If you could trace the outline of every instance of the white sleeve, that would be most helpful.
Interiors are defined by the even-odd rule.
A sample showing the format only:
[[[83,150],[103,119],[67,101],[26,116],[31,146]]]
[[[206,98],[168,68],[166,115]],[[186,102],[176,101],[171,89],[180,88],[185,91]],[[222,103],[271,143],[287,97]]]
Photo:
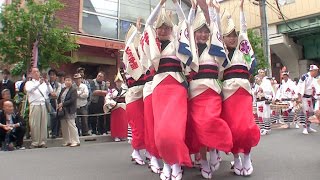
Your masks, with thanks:
[[[281,85],[278,90],[276,94],[276,98],[277,100],[281,100],[281,96],[282,88],[284,86]]]
[[[247,25],[244,13],[244,11],[240,11],[240,32],[243,33],[247,33]]]
[[[297,94],[300,94],[302,97],[304,95],[306,83],[306,80],[302,81],[300,78],[298,85],[298,89],[297,87],[298,91]]]
[[[27,93],[29,93],[35,91],[40,86],[40,82],[33,83],[33,81],[28,81],[27,83],[26,81],[25,89]]]
[[[185,20],[185,18],[186,20],[185,15],[181,7],[177,1],[176,3],[174,3],[177,15],[178,15],[179,22],[181,22]]]
[[[49,84],[45,84],[47,88],[47,93],[49,94],[53,92],[53,89],[51,85]]]
[[[82,88],[83,92],[80,94],[80,98],[85,99],[87,99],[89,95],[89,91],[86,85],[82,86]]]
[[[146,22],[146,24],[151,25],[153,25],[155,21],[156,21],[161,9],[161,7],[160,3],[159,3],[152,12],[148,18]]]
[[[191,25],[191,24],[195,18],[195,9],[191,8],[189,12],[188,19],[188,24]]]
[[[216,13],[213,7],[208,7],[208,11],[210,19],[210,23],[216,23],[217,18]]]

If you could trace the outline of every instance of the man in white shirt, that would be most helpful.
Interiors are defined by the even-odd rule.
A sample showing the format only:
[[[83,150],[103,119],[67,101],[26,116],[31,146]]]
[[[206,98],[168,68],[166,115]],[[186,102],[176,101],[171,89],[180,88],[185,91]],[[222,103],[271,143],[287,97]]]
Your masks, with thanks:
[[[53,90],[49,83],[47,79],[40,78],[40,73],[38,68],[32,68],[31,74],[32,80],[26,83],[25,88],[30,106],[29,109],[29,119],[30,127],[32,142],[30,148],[45,148],[46,146],[47,134],[48,112],[46,108],[45,101],[49,98],[48,95],[53,92]]]
[[[89,92],[88,88],[86,84],[82,83],[82,76],[79,74],[75,74],[74,77],[75,82],[74,87],[76,88],[78,97],[77,98],[77,115],[83,115],[85,116],[77,117],[76,123],[79,131],[80,131],[81,128],[81,133],[79,132],[79,135],[86,136],[88,135],[88,118],[86,115],[88,115],[88,111],[87,108]]]
[[[302,75],[299,81],[298,86],[298,101],[303,103],[302,104],[302,108],[304,117],[302,118],[300,123],[303,124],[303,134],[308,134],[311,132],[316,132],[316,130],[312,129],[310,126],[311,123],[308,120],[309,117],[312,116],[313,110],[313,101],[312,97],[315,92],[314,91],[314,85],[313,83],[314,79],[318,74],[319,68],[315,65],[310,65],[309,72],[305,74]]]

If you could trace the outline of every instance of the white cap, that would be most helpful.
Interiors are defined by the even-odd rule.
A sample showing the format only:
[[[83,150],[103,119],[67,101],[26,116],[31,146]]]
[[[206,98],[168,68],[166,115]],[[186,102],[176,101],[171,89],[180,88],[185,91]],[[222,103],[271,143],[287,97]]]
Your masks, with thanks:
[[[309,71],[318,70],[320,69],[315,65],[310,65]]]

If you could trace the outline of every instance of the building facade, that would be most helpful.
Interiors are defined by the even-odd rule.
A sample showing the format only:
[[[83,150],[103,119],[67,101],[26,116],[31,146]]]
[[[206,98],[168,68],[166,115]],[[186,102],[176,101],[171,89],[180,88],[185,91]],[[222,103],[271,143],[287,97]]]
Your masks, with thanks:
[[[279,71],[285,65],[291,74],[291,78],[299,77],[303,73],[307,72],[307,69],[310,64],[320,64],[320,0],[266,0],[266,6],[268,26],[269,41],[271,53],[271,67],[273,71],[273,75],[275,76],[279,75]],[[250,1],[245,1],[244,8],[248,25],[248,28],[259,29],[261,26],[260,15],[259,0],[248,0]],[[222,0],[221,4],[222,10],[228,10],[233,17],[237,26],[239,25],[238,5],[238,1],[230,0]]]
[[[65,8],[61,11],[57,13],[57,17],[60,18],[64,25],[67,25],[71,27],[73,32],[77,37],[77,42],[80,46],[79,50],[75,52],[72,52],[72,64],[67,64],[61,67],[66,71],[74,70],[80,66],[86,67],[88,76],[89,75],[95,76],[97,72],[101,70],[105,72],[108,78],[112,81],[117,69],[121,65],[122,54],[124,47],[124,42],[125,36],[132,23],[135,24],[137,18],[142,18],[142,22],[145,23],[152,10],[159,2],[158,0],[60,0],[65,4]],[[181,1],[184,11],[188,13],[190,4],[186,1]],[[168,1],[166,5],[167,9],[173,9],[172,1]]]

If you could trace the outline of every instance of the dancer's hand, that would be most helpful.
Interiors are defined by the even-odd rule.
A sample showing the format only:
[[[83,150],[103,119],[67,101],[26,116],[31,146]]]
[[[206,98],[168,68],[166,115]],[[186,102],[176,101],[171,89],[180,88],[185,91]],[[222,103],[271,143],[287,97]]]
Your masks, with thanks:
[[[167,0],[160,0],[160,5],[163,5],[166,1]]]
[[[177,3],[177,0],[172,0],[172,1],[174,4]]]
[[[137,20],[136,25],[137,31],[140,32],[142,27],[141,20],[140,16]]]
[[[196,9],[197,5],[197,0],[190,0],[192,7],[192,9]]]
[[[239,6],[242,11],[243,9],[244,0],[240,0],[240,5]]]

